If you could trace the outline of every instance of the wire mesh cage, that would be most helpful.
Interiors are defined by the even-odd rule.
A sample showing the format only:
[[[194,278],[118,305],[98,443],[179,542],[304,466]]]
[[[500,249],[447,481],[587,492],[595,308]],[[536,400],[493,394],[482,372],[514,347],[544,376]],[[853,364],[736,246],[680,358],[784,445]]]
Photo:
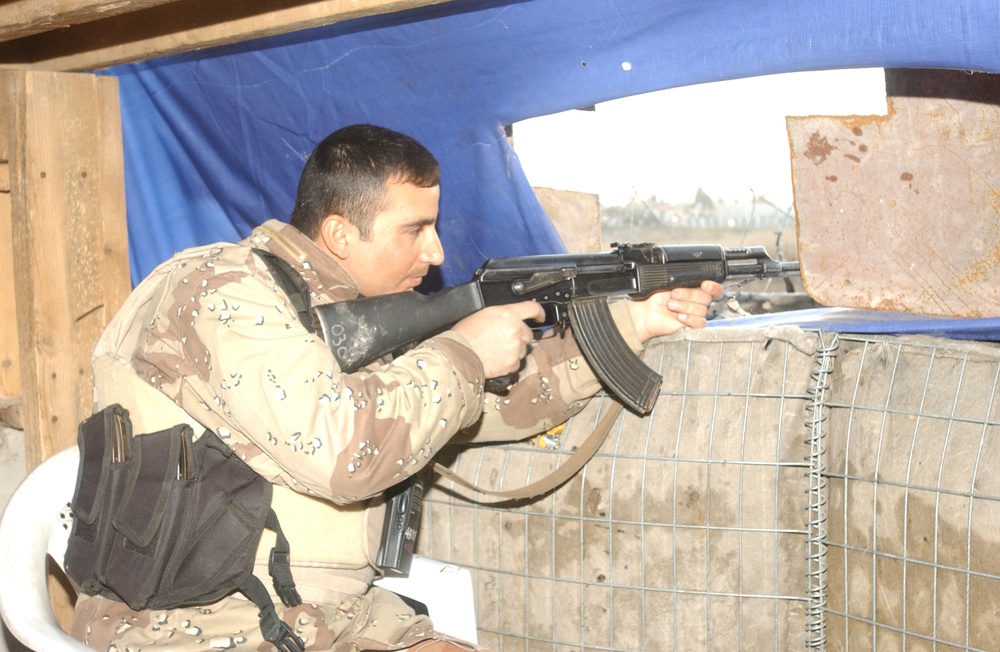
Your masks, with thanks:
[[[826,630],[831,649],[927,649],[1000,650],[1000,478],[996,472],[1000,451],[996,397],[1000,375],[1000,352],[993,346],[936,339],[908,339],[840,337],[837,377],[831,385],[826,466],[829,483],[827,554],[829,588],[826,607]]]
[[[644,418],[625,413],[584,470],[553,492],[534,500],[493,504],[472,502],[470,490],[440,480],[426,493],[418,552],[469,568],[475,576],[480,643],[491,650],[682,650],[899,649],[990,649],[989,633],[1000,622],[996,518],[995,452],[990,439],[995,420],[993,400],[1000,371],[996,348],[934,339],[858,338],[783,328],[761,329],[711,328],[649,346],[644,360],[665,377],[655,410]],[[454,472],[491,489],[517,488],[550,473],[588,436],[611,399],[599,396],[559,434],[512,445],[465,447],[450,462]]]

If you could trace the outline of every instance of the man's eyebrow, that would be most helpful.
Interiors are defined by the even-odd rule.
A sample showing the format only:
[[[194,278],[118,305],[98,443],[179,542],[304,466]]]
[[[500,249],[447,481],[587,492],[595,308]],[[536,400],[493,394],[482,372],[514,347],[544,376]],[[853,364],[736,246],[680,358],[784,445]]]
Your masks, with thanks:
[[[423,227],[428,226],[432,226],[436,224],[437,218],[435,217],[426,217],[428,218],[417,219],[407,223],[403,225],[403,228]]]

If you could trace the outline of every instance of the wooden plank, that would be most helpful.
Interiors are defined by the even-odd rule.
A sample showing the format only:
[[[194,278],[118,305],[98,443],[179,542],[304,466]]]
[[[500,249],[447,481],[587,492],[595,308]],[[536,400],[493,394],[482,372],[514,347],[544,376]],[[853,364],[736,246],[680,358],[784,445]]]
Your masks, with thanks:
[[[1000,76],[952,71],[906,71],[914,88],[889,99],[888,116],[806,117],[788,119],[798,233],[798,248],[804,287],[813,298],[824,305],[875,310],[902,311],[952,317],[1000,316],[1000,158]]]
[[[4,71],[3,75],[12,106],[9,116],[14,272],[22,388],[26,462],[29,470],[51,454],[75,443],[76,424],[92,409],[91,351],[100,333],[129,292],[121,130],[116,79],[91,75]]]
[[[173,2],[18,39],[0,44],[0,64],[27,66],[37,70],[76,71],[97,70],[105,67],[316,27],[369,15],[394,12],[456,0],[282,0],[242,0],[238,2],[212,2],[208,0],[178,0]]]
[[[19,364],[17,322],[13,317],[16,313],[14,286],[14,271],[10,191],[4,193],[0,191],[0,315],[4,316],[0,321],[0,404],[7,406],[12,405],[15,400],[20,402],[21,392],[21,384]],[[4,169],[8,165],[3,163]]]
[[[8,134],[6,117],[9,111],[9,98],[0,94],[0,316],[0,370],[0,425],[20,428],[21,383],[19,362],[15,296],[14,291],[14,273],[8,151]]]
[[[564,244],[568,253],[591,253],[603,250],[601,237],[599,196],[595,194],[547,188],[535,187],[533,191]]]
[[[0,4],[0,40],[9,40],[100,19],[170,2],[176,0],[51,0],[41,3],[36,0],[13,0]]]

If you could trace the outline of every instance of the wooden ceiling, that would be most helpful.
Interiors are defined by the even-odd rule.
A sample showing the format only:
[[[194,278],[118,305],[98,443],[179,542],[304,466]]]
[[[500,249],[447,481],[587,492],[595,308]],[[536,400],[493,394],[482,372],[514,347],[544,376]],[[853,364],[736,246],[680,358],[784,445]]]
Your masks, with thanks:
[[[10,0],[0,1],[0,66],[59,71],[98,70],[109,66],[315,27],[368,15],[400,11],[427,5],[440,4],[450,0]]]

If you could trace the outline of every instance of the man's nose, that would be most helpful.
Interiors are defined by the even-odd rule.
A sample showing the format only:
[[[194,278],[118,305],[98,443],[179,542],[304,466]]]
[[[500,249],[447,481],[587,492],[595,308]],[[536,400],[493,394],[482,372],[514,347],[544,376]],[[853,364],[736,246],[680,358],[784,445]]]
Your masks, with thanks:
[[[422,261],[431,265],[439,265],[443,263],[444,259],[444,254],[442,245],[435,229],[427,229],[424,246],[422,252]]]

